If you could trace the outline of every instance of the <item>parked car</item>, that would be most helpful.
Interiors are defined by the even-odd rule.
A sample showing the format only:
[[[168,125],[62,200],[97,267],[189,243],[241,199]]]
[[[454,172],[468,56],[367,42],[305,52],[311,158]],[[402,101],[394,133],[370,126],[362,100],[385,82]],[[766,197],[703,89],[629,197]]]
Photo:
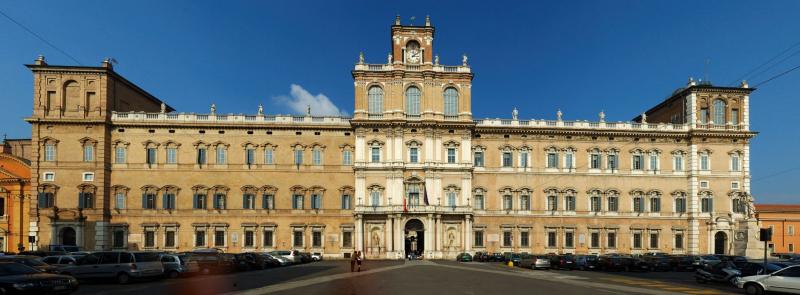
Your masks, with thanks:
[[[554,265],[552,258],[551,261],[551,267],[561,269],[573,270],[577,268],[575,261],[575,257],[571,254],[563,254],[565,255],[560,255],[556,256],[558,263]]]
[[[248,270],[257,269],[261,270],[265,269],[269,266],[269,262],[266,257],[258,253],[248,252],[247,253],[235,254],[236,258],[241,270]]]
[[[726,255],[714,255],[719,258],[719,260],[723,262],[726,261],[731,261],[739,268],[743,267],[748,261],[746,257],[742,256]]]
[[[273,259],[277,262],[277,265],[275,266],[286,266],[292,264],[292,262],[288,259],[282,256],[268,253],[263,253],[263,255],[267,256]]]
[[[670,256],[669,258],[670,268],[674,271],[692,271],[696,270],[699,264],[699,257],[695,256],[681,255],[677,255],[675,256]]]
[[[461,253],[456,256],[456,261],[463,262],[471,262],[472,260],[472,256],[468,253]]]
[[[312,258],[310,253],[306,252],[299,252],[300,260],[301,263],[307,263],[312,262]]]
[[[78,246],[66,245],[59,245],[55,244],[53,245],[49,245],[48,249],[49,249],[50,252],[57,252],[61,254],[70,254],[76,252],[80,252],[84,251],[79,247]]]
[[[599,261],[598,256],[594,255],[578,255],[575,259],[575,263],[577,268],[581,270],[594,270],[598,269],[599,263]]]
[[[197,273],[200,271],[199,264],[193,259],[188,255],[162,254],[160,258],[164,268],[164,273],[166,277],[171,278],[176,278],[182,275],[185,275]]]
[[[312,261],[321,261],[323,260],[323,256],[322,253],[316,252],[312,253],[311,252]]]
[[[282,256],[289,260],[292,264],[296,264],[301,262],[301,257],[300,259],[299,251],[294,250],[290,251],[284,250],[275,250],[277,251],[268,252],[271,253],[269,254]]]
[[[505,256],[501,253],[493,253],[489,256],[489,260],[487,261],[494,262],[504,262],[505,260]]]
[[[0,257],[0,261],[9,261],[23,264],[27,266],[31,267],[43,272],[52,273],[57,273],[57,267],[48,264],[41,261],[41,258],[37,256],[19,255],[5,255]]]
[[[71,276],[47,273],[43,273],[38,270],[22,264],[3,260],[0,264],[0,290],[8,291],[11,294],[69,294],[77,290],[79,285],[78,281]],[[8,294],[4,291],[3,294]]]
[[[644,256],[641,260],[647,263],[650,271],[669,271],[673,269],[673,268],[670,262],[670,258],[668,256],[654,255],[650,255],[648,256]]]
[[[717,256],[711,255],[703,255],[698,257],[700,258],[699,264],[699,268],[708,268],[712,266],[721,262],[721,261]]]
[[[267,253],[259,253],[257,254],[261,255],[266,262],[268,267],[276,267],[284,265],[281,261],[281,260]],[[288,265],[288,260],[287,263]]]
[[[778,262],[767,263],[766,271],[763,263],[748,262],[739,268],[742,277],[753,276],[757,275],[770,274],[777,271],[790,266],[790,264]]]
[[[164,268],[160,260],[158,253],[147,252],[108,251],[106,252],[97,252],[81,257],[75,265],[66,266],[59,269],[60,273],[73,276],[78,279],[114,279],[121,284],[127,284],[131,279],[158,278],[164,274]]]
[[[630,267],[630,260],[633,258],[623,256],[615,255],[604,255],[599,257],[598,258],[598,265],[600,270],[607,271],[628,271]]]
[[[518,253],[513,253],[509,252],[504,255],[505,257],[504,263],[512,262],[515,266],[520,264],[521,259],[521,255]]]
[[[42,262],[52,265],[57,267],[67,265],[74,265],[81,256],[75,255],[58,255],[54,256],[49,256],[42,258]]]
[[[640,258],[635,258],[631,257],[629,261],[629,265],[628,271],[632,271],[645,272],[649,271],[654,268],[652,264],[648,261],[644,259]]]
[[[523,254],[520,261],[520,266],[524,268],[537,269],[550,269],[550,260],[548,256],[542,255],[537,255]]]
[[[790,266],[770,274],[742,277],[736,280],[736,287],[744,289],[746,294],[751,295],[760,295],[766,292],[779,292],[792,293],[796,294],[798,289],[800,291],[800,265],[796,266]]]

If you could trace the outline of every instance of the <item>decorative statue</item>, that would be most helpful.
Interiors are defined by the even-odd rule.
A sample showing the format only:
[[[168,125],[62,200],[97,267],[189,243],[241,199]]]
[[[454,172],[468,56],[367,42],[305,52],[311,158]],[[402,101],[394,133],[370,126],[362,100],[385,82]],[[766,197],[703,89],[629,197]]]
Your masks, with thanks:
[[[601,111],[599,114],[600,122],[604,122],[605,120],[605,115],[604,111]]]
[[[517,119],[518,121],[518,111],[516,107],[515,107],[512,112],[512,119],[516,121]]]
[[[210,108],[210,112],[213,116],[214,115],[216,114],[216,110],[217,110],[216,106],[213,102]]]
[[[160,113],[162,113],[162,114],[166,112],[166,106],[164,102],[161,102],[160,107]]]
[[[644,113],[642,113],[641,118],[641,123],[647,123],[647,115]]]
[[[468,58],[466,54],[463,54],[462,57],[462,64],[463,66],[467,66],[468,60]]]
[[[435,65],[439,65],[439,58],[438,54],[436,55],[435,55],[434,59],[434,63]]]
[[[387,64],[390,65],[392,64],[392,61],[393,57],[391,53],[389,55],[388,53],[387,60]]]
[[[376,247],[380,245],[380,238],[378,234],[378,231],[373,231],[372,238],[372,243],[373,247]]]
[[[557,119],[558,121],[562,121],[562,118],[563,114],[559,108],[557,111]]]
[[[258,115],[262,115],[264,114],[263,110],[263,106],[264,105],[260,104],[258,106]]]
[[[311,108],[310,104],[308,105],[307,106],[307,115],[310,116],[311,114]]]
[[[359,60],[358,62],[359,64],[363,64],[364,62],[364,56],[363,52],[360,52],[359,55]]]

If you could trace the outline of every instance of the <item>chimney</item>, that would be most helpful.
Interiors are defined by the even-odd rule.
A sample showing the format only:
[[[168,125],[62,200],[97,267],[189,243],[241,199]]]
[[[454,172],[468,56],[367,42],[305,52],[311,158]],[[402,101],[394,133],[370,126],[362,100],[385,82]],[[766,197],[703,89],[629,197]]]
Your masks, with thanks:
[[[47,66],[44,55],[39,54],[34,63],[36,65]]]

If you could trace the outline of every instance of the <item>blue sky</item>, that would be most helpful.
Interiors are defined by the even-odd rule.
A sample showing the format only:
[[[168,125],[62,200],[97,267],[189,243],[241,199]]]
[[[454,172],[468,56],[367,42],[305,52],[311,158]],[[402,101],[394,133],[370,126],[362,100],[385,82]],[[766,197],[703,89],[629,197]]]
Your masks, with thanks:
[[[106,56],[118,60],[115,70],[179,110],[187,112],[206,112],[213,101],[221,113],[255,113],[258,103],[263,103],[267,113],[297,113],[308,100],[316,105],[314,112],[353,113],[353,87],[350,71],[361,50],[368,62],[383,63],[389,50],[389,27],[398,13],[406,24],[413,15],[419,25],[428,13],[437,29],[434,49],[444,64],[459,64],[462,52],[467,54],[474,72],[473,111],[476,117],[509,117],[513,107],[518,107],[522,118],[554,118],[559,107],[567,118],[596,120],[598,111],[604,110],[610,120],[628,120],[665,98],[676,88],[685,85],[689,75],[699,79],[707,75],[714,84],[727,85],[800,40],[799,1],[557,1],[522,3],[515,1],[389,2],[295,1],[3,1],[0,9],[77,59],[81,64],[95,66]],[[800,128],[793,126],[799,117],[800,69],[763,86],[751,96],[752,129],[761,132],[752,143],[753,192],[760,202],[799,202],[792,186],[800,180]],[[0,129],[11,138],[30,137],[30,126],[21,119],[31,114],[32,77],[23,64],[31,63],[38,54],[44,54],[50,64],[72,65],[76,63],[0,16]],[[745,77],[753,85],[800,63],[799,53],[771,69]]]

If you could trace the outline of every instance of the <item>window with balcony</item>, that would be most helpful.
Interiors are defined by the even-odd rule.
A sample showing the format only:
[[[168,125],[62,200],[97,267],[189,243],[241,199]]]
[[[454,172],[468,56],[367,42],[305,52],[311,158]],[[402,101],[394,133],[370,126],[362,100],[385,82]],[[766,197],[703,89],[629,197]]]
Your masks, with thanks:
[[[372,206],[380,206],[381,202],[380,201],[381,198],[380,191],[372,191],[370,194],[371,201],[370,204]]]
[[[456,192],[452,191],[448,191],[446,195],[447,199],[447,205],[451,207],[455,207],[457,204]]]
[[[371,150],[371,162],[374,163],[380,163],[381,156],[379,147],[372,147]]]
[[[598,153],[592,153],[590,156],[590,169],[600,169],[601,167],[601,155]]]
[[[378,86],[371,86],[368,91],[368,114],[372,117],[378,116],[382,116],[383,112],[383,99],[384,93],[382,88]]]
[[[618,194],[615,192],[609,192],[607,198],[607,204],[608,202],[607,210],[610,212],[618,212],[619,206],[618,208],[619,202]]]
[[[725,102],[723,100],[717,99],[718,100],[714,100],[713,105],[713,123],[716,125],[722,125],[726,124],[726,113],[725,115],[726,106]]]
[[[219,194],[219,193],[214,195],[213,206],[213,208],[218,210],[222,210],[226,209],[226,195],[224,194]]]
[[[456,148],[447,148],[447,163],[450,164],[455,164],[456,162]]]
[[[406,115],[413,117],[418,117],[420,114],[420,101],[421,93],[418,87],[412,86],[406,89],[405,97],[406,99]]]
[[[661,210],[661,201],[660,194],[656,192],[652,192],[650,196],[650,212],[660,212]]]
[[[419,152],[418,148],[414,147],[411,147],[409,150],[409,162],[412,163],[418,163],[419,161]]]
[[[455,88],[449,87],[444,91],[444,113],[445,117],[458,117],[458,92]]]

